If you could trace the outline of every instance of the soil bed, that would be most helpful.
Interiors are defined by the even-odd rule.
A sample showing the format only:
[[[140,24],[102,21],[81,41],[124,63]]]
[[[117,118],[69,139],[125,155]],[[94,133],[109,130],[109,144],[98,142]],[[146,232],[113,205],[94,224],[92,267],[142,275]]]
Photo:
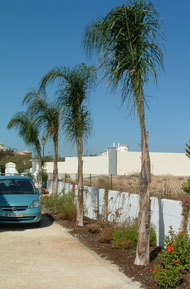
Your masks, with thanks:
[[[82,244],[83,244],[94,251],[100,256],[109,260],[113,263],[118,265],[121,272],[123,272],[127,277],[132,278],[133,281],[137,281],[142,284],[142,288],[151,289],[156,289],[161,288],[154,283],[154,278],[150,268],[160,263],[157,257],[158,253],[160,252],[161,248],[155,247],[150,248],[150,255],[151,263],[146,266],[138,266],[134,265],[134,261],[136,252],[136,248],[128,249],[124,250],[118,249],[113,249],[111,244],[100,243],[98,240],[98,234],[93,234],[86,231],[86,225],[94,221],[88,218],[85,218],[84,227],[80,227],[76,226],[75,222],[66,220],[59,219],[56,215],[53,215],[55,221],[64,227],[69,229],[69,233],[80,240]],[[183,276],[183,279],[177,289],[190,289],[190,274],[186,274],[188,275]]]

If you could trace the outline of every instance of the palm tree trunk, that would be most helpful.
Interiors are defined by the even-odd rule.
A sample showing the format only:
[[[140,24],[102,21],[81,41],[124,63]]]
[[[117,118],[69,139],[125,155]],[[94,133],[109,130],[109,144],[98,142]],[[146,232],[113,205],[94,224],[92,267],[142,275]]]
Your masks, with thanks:
[[[148,147],[148,134],[146,131],[145,124],[144,103],[142,100],[141,107],[140,121],[141,131],[141,168],[140,183],[139,204],[138,227],[138,240],[136,252],[136,258],[134,264],[139,265],[144,265],[149,264],[150,260],[149,253],[149,242],[150,220],[150,202],[149,185],[151,181],[150,160],[149,152]]]
[[[54,140],[54,161],[53,176],[53,185],[52,190],[53,194],[57,194],[58,192],[58,140],[56,137]]]
[[[42,163],[41,154],[42,153],[38,152],[38,166],[39,164],[38,173],[38,188],[39,192],[42,192]]]
[[[83,164],[82,155],[83,147],[82,138],[80,137],[79,136],[77,145],[78,161],[78,191],[77,206],[77,210],[76,223],[78,226],[82,226],[84,225],[83,218],[83,213],[84,215],[83,208]]]

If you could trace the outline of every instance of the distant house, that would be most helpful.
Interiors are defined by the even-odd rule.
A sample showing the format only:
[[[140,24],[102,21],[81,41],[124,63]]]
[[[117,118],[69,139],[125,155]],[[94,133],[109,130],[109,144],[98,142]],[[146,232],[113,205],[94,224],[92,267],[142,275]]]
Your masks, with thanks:
[[[129,150],[129,146],[124,144],[122,145],[121,146],[119,142],[117,146],[116,147],[115,143],[113,143],[112,148],[116,148],[116,151],[119,152],[128,152]],[[105,151],[100,152],[100,155],[103,156],[107,156],[108,154],[108,149],[103,150]]]
[[[15,152],[16,156],[17,155],[23,156],[32,155],[32,152],[27,150],[22,151],[24,152]]]
[[[25,150],[22,152],[18,152],[15,150],[13,150],[15,154],[16,155],[25,156],[29,155],[27,156],[32,156],[32,152],[27,150]],[[10,150],[10,148],[6,148],[4,144],[2,143],[0,143],[0,151],[5,151]]]
[[[124,144],[122,145],[120,145],[119,142],[116,150],[119,152],[128,152],[129,150],[129,146]]]
[[[0,151],[5,151],[7,149],[5,148],[3,143],[0,143]]]

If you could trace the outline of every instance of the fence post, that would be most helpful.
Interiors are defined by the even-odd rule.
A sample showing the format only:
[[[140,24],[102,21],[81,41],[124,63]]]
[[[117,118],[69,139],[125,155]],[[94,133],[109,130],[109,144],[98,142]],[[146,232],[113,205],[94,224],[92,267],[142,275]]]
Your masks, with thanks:
[[[90,175],[90,188],[91,186],[91,173]]]

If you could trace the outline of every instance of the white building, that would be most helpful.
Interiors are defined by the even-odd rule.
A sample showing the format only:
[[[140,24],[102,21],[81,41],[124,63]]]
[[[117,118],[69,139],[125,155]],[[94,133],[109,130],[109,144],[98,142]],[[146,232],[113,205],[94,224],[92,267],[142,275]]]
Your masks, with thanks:
[[[116,151],[119,152],[128,152],[129,150],[129,146],[124,144],[122,145],[121,146],[119,142],[117,146],[116,146],[114,142],[111,148],[116,148]],[[108,152],[109,148],[107,149],[103,150],[105,151],[100,152],[100,155],[103,156],[107,156],[108,154]]]
[[[124,144],[122,145],[121,146],[118,142],[117,150],[116,148],[117,152],[128,152],[129,150],[129,146]]]
[[[0,143],[0,149],[1,151],[5,151],[6,150],[3,143]]]

